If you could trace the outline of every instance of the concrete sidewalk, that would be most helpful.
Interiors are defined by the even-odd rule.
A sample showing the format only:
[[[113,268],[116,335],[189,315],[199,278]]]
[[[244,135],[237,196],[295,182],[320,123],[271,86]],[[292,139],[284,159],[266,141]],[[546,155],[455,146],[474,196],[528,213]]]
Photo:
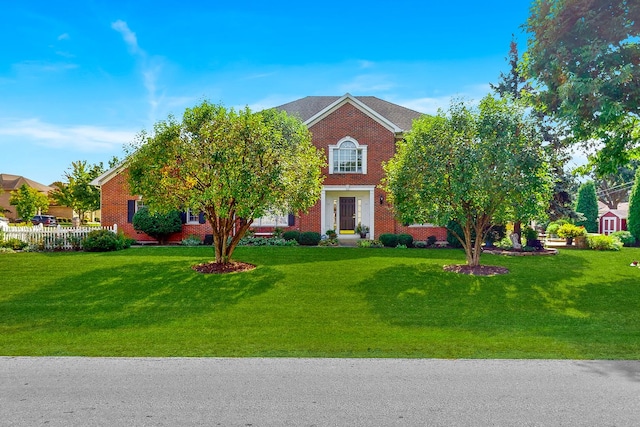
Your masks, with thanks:
[[[19,358],[0,357],[0,424],[4,426],[205,426],[554,426],[640,426],[640,361],[483,360],[327,359],[115,358]]]

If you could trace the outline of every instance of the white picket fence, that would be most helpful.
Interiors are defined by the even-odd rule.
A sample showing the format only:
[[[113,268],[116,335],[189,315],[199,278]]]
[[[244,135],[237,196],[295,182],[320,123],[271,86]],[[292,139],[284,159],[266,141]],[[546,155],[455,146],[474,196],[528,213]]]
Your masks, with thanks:
[[[11,226],[0,229],[0,236],[6,241],[14,238],[35,246],[49,250],[64,250],[79,249],[81,246],[81,241],[86,237],[88,233],[95,230],[104,229],[117,233],[117,223],[110,227],[88,227],[84,226],[78,227],[43,227],[42,225],[34,226]]]

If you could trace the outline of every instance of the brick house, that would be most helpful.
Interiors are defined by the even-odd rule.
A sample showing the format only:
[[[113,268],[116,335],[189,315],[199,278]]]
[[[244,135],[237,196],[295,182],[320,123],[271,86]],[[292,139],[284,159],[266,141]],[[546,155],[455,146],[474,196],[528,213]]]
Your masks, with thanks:
[[[355,231],[358,224],[369,227],[369,239],[384,233],[409,233],[417,240],[423,240],[432,235],[439,240],[446,240],[446,229],[427,224],[415,225],[402,225],[395,220],[385,192],[378,187],[384,175],[382,164],[395,154],[396,144],[411,127],[412,121],[423,114],[372,96],[357,97],[347,94],[343,96],[310,96],[276,107],[300,118],[311,131],[313,144],[324,152],[327,157],[328,167],[323,170],[324,180],[320,201],[305,214],[266,217],[257,219],[252,226],[256,232],[270,232],[274,227],[324,233],[333,228],[341,239],[359,239]],[[143,203],[142,198],[129,193],[125,167],[112,169],[94,180],[93,184],[101,187],[101,209],[103,226],[117,224],[119,229],[139,241],[154,240],[147,236],[132,229],[131,220],[134,213]],[[169,239],[176,242],[192,233],[202,237],[212,232],[202,215],[185,214],[183,230]]]

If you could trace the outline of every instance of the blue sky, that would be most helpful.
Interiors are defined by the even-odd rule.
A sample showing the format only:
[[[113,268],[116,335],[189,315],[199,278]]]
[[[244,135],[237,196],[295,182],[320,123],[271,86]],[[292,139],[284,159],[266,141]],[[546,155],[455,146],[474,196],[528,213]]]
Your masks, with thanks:
[[[3,2],[0,59],[0,173],[22,175],[47,185],[61,179],[72,161],[107,162],[113,156],[123,157],[123,146],[132,141],[136,134],[171,114],[180,117],[185,109],[205,99],[234,108],[250,107],[255,110],[276,106],[309,95],[372,95],[428,114],[448,105],[451,96],[477,100],[490,91],[489,84],[508,70],[507,55],[512,34],[516,35],[523,51],[527,42],[521,28],[527,17],[531,1],[517,0],[435,2],[431,0],[382,2],[368,1],[280,2],[160,1],[55,1]]]

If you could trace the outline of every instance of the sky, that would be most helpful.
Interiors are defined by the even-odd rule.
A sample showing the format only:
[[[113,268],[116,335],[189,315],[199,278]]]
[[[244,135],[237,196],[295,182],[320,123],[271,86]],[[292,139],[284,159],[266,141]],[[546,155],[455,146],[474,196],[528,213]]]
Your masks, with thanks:
[[[0,173],[21,175],[46,185],[63,180],[73,161],[84,160],[93,164],[124,156],[124,148],[142,131],[151,131],[155,123],[172,115],[180,118],[185,110],[205,100],[237,109],[249,106],[253,111],[273,107],[310,95],[333,95],[374,96],[425,113],[435,113],[438,108],[447,108],[453,97],[479,101],[509,68],[506,58],[514,34],[523,52],[527,45],[522,27],[529,13],[530,0],[392,1],[325,1],[321,2],[279,1],[152,1],[32,0],[3,2],[0,57]]]

